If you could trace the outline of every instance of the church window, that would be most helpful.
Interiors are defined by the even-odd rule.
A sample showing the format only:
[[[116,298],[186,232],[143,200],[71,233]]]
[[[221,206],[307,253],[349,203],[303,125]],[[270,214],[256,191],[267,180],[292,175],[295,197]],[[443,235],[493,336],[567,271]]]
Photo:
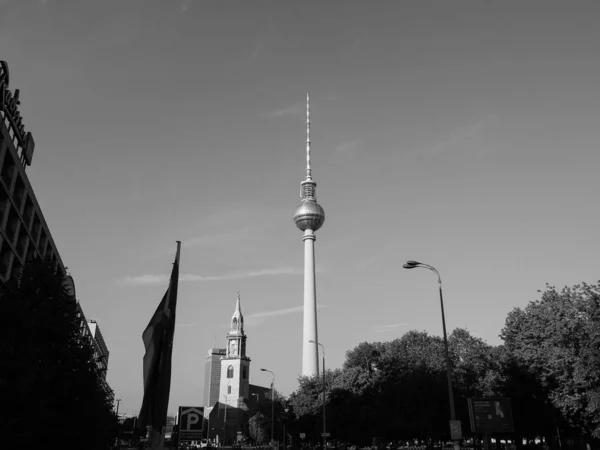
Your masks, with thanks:
[[[247,368],[245,365],[242,370],[242,377],[244,380],[247,379]]]
[[[230,365],[227,369],[227,378],[233,378],[234,374],[234,370],[233,366]]]
[[[236,328],[237,326],[237,319],[235,318],[233,318],[233,328]]]
[[[228,385],[228,394],[231,394],[231,386]]]

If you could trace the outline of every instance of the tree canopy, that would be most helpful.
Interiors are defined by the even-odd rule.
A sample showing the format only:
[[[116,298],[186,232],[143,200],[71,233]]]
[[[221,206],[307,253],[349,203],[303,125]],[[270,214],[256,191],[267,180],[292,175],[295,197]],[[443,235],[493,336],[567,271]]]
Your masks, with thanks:
[[[21,277],[9,281],[0,287],[0,396],[2,403],[0,422],[4,444],[9,448],[13,443],[15,448],[37,442],[57,442],[64,449],[103,449],[115,440],[116,420],[108,394],[103,388],[99,371],[90,342],[82,335],[75,300],[69,296],[63,276],[53,268],[51,263],[37,259],[24,267]]]
[[[539,299],[509,313],[500,336],[505,343],[494,347],[464,329],[455,329],[448,337],[448,342],[456,412],[462,423],[463,435],[470,436],[467,398],[503,396],[511,399],[516,434],[528,440],[541,437],[558,445],[559,436],[589,441],[600,438],[600,302],[600,285],[581,284],[558,291],[549,285]],[[370,445],[374,436],[386,441],[433,440],[449,440],[449,408],[444,341],[439,337],[413,330],[389,342],[364,342],[347,351],[343,368],[326,372],[326,402],[327,430],[336,439],[361,445]],[[319,441],[322,429],[323,379],[300,377],[298,389],[289,397],[290,410],[294,413],[294,431],[306,433],[308,440]]]

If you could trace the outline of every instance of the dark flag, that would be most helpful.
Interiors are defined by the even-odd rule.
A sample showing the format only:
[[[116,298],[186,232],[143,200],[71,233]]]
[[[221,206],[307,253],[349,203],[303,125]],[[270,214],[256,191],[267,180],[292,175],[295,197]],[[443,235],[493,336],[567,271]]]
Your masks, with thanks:
[[[138,421],[139,427],[151,426],[153,431],[160,433],[165,426],[170,392],[172,351],[174,335],[179,271],[180,241],[177,241],[177,251],[168,288],[153,316],[143,333],[142,337],[145,347],[145,353],[143,361],[144,395]]]

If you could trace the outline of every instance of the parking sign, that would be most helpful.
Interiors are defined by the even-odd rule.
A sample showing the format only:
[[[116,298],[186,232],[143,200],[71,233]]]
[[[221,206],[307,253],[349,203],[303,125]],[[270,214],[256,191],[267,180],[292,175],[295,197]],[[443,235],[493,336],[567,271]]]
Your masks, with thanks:
[[[204,415],[203,417],[204,407],[197,407],[179,406],[179,432],[180,440],[201,440],[202,438]]]

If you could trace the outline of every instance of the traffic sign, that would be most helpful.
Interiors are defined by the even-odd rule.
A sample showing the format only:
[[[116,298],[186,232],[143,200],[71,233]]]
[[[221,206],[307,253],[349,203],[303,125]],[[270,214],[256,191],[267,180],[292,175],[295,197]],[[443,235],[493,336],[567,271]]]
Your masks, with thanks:
[[[301,439],[305,439],[306,437],[306,433],[301,432],[302,433],[299,433],[300,440]]]
[[[330,437],[330,433],[326,432],[325,433],[321,433],[321,437]]]

